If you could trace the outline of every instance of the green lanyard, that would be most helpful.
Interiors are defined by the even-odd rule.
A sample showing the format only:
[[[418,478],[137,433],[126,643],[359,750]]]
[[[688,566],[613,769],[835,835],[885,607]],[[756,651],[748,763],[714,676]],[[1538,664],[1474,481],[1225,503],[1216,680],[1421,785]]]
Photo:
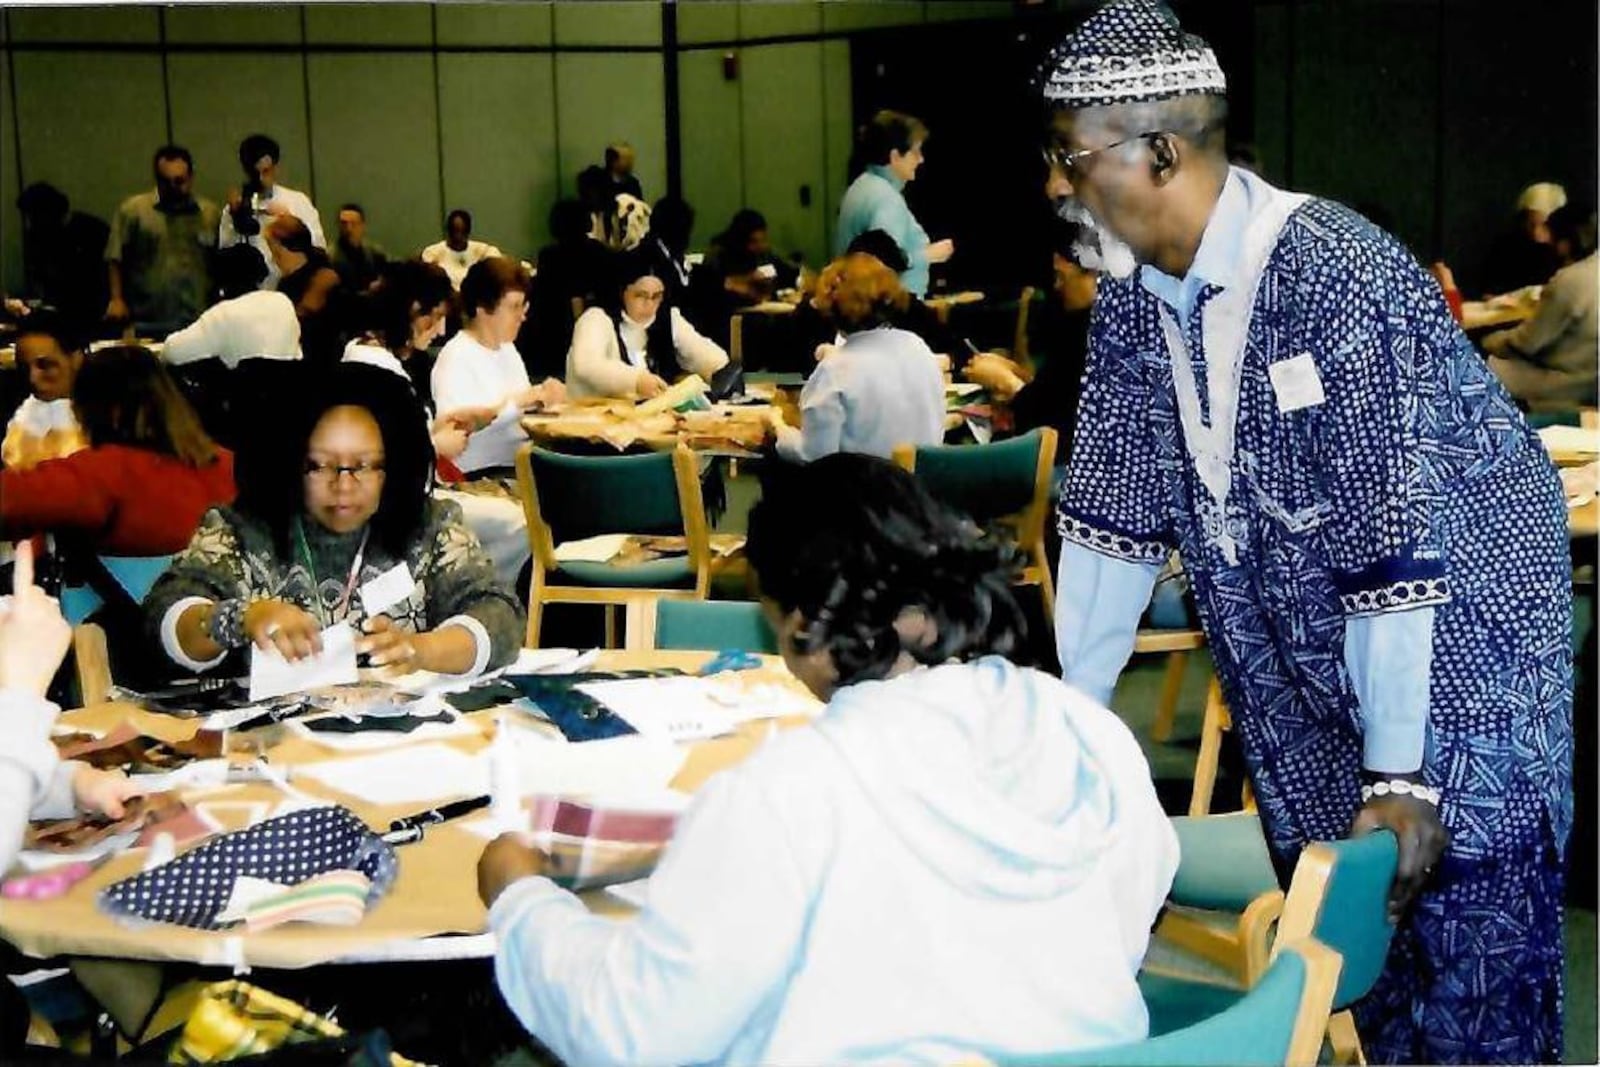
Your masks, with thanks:
[[[297,516],[294,521],[297,540],[312,579],[312,600],[320,624],[325,630],[330,624],[321,597],[320,580],[308,542],[305,536],[302,519]],[[363,531],[363,536],[353,559],[347,579],[334,614],[345,616],[361,570],[370,529]]]

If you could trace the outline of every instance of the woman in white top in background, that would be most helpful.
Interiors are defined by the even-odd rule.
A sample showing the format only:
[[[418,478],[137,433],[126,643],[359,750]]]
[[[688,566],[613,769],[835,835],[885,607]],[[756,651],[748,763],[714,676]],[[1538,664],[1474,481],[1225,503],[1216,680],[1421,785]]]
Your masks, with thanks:
[[[417,260],[386,264],[372,293],[369,332],[348,345],[342,359],[383,368],[415,384],[406,364],[419,353],[426,351],[443,331],[451,309],[452,289],[449,277],[440,267]],[[496,574],[503,584],[514,587],[530,557],[523,510],[519,502],[502,496],[452,491],[440,483],[434,485],[433,496],[453,501],[461,508],[465,522],[493,561]],[[467,446],[470,434],[479,428],[476,411],[428,411],[426,403],[419,403],[429,418],[430,435],[437,457],[455,464]]]
[[[663,392],[680,374],[696,374],[707,381],[730,362],[726,350],[700,334],[667,299],[667,288],[659,268],[646,253],[631,251],[618,256],[616,283],[605,306],[587,309],[577,321],[567,361],[567,386],[574,397],[602,396],[652,398]]]
[[[513,342],[527,314],[528,274],[518,261],[505,257],[490,257],[473,265],[462,283],[460,297],[468,324],[441,349],[431,375],[431,391],[436,411],[452,413],[476,411],[485,425],[470,436],[466,447],[455,459],[456,466],[466,474],[513,465],[516,450],[525,439],[518,420],[524,410],[564,400],[565,388],[553,378],[533,386],[522,358]]]

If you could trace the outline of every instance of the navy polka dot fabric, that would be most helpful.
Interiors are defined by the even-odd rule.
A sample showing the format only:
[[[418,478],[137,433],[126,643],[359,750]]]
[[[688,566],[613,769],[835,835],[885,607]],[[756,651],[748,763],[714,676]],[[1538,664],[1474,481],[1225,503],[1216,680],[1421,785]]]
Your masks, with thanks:
[[[394,852],[355,815],[342,807],[326,806],[297,811],[264,821],[245,830],[222,835],[164,865],[107,887],[100,896],[100,905],[112,914],[209,930],[222,928],[215,919],[226,905],[238,876],[250,876],[290,886],[334,870],[355,869],[366,875],[372,883],[368,904],[382,896],[392,886],[397,868]]]

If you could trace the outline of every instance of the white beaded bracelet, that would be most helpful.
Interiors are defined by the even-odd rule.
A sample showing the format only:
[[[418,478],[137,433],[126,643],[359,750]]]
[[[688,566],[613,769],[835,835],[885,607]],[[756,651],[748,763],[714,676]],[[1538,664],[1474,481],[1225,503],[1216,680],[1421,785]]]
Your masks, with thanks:
[[[1363,803],[1369,802],[1375,797],[1381,797],[1389,795],[1409,795],[1437,807],[1440,802],[1440,793],[1438,789],[1417,783],[1397,779],[1380,781],[1361,786],[1361,798]]]

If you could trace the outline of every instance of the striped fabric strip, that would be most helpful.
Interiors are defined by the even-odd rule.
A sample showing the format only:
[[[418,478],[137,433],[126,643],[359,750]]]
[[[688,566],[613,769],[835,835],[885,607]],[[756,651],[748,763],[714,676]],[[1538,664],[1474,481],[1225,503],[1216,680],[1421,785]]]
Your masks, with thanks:
[[[371,883],[365,875],[353,870],[339,870],[309,879],[283,893],[255,902],[246,909],[246,926],[253,933],[293,921],[333,925],[354,925],[364,918],[366,899]]]

